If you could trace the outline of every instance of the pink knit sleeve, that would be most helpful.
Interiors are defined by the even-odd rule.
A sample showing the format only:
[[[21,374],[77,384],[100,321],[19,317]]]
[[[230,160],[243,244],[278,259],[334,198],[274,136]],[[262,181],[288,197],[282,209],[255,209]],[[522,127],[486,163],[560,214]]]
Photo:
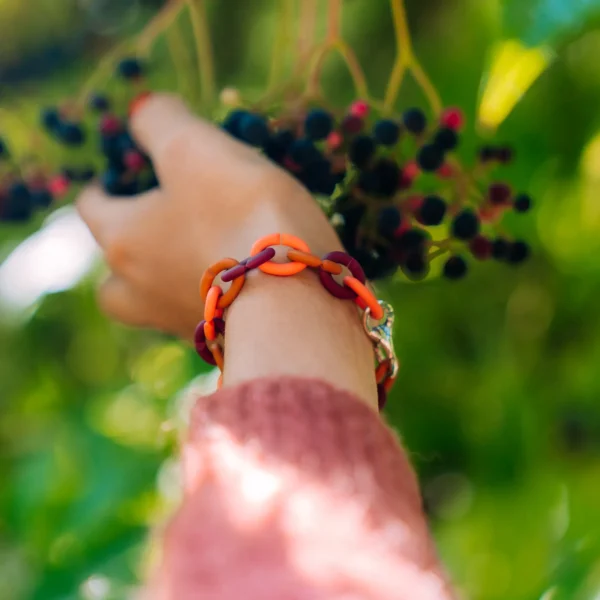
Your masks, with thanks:
[[[152,586],[152,598],[175,600],[318,600],[322,599],[443,600],[453,597],[439,564],[425,520],[415,476],[397,438],[374,411],[358,399],[318,381],[290,378],[275,380],[258,380],[199,399],[193,413],[190,436],[184,451],[186,498],[166,532],[160,580]]]

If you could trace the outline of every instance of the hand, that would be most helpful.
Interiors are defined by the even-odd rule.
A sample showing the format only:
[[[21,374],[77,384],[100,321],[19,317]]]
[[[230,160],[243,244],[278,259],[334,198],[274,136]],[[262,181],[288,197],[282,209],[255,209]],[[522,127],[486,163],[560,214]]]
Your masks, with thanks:
[[[155,93],[134,114],[130,124],[133,136],[151,158],[161,187],[133,198],[108,197],[96,184],[84,190],[77,202],[77,208],[101,247],[112,273],[99,292],[100,306],[111,316],[129,325],[150,327],[191,339],[203,309],[198,290],[203,270],[226,255],[240,260],[246,257],[254,240],[273,232],[292,233],[304,239],[317,255],[341,248],[339,240],[321,210],[306,190],[289,175],[251,148],[241,143],[211,124],[191,114],[178,97]]]

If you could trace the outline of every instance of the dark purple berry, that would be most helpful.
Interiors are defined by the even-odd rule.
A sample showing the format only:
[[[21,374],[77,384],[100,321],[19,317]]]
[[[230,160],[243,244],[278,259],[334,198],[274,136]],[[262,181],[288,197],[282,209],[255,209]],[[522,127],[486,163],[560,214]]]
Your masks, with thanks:
[[[304,170],[300,173],[299,178],[311,192],[329,195],[334,192],[336,182],[331,172],[331,166],[328,160],[324,158],[312,162],[306,166]]]
[[[498,182],[490,185],[488,189],[488,196],[492,204],[499,205],[507,203],[510,199],[512,194],[510,186],[507,184],[502,182]]]
[[[432,195],[424,198],[424,199],[419,208],[418,213],[419,220],[425,225],[432,226],[439,225],[444,219],[446,212],[446,205],[442,198],[436,195]]]
[[[514,150],[508,146],[503,146],[496,149],[495,156],[498,161],[503,164],[507,164],[511,162],[514,158]]]
[[[118,72],[121,77],[128,80],[135,79],[141,76],[143,72],[143,68],[141,62],[136,58],[124,58],[118,65]]]
[[[434,144],[426,144],[419,149],[417,156],[417,163],[422,170],[428,172],[433,172],[438,170],[442,165],[444,161],[444,151],[438,146]]]
[[[305,134],[308,138],[315,140],[322,140],[326,138],[333,129],[333,118],[328,112],[322,109],[313,109],[308,114],[305,120],[304,126]]]
[[[31,193],[31,200],[33,205],[38,208],[45,209],[51,206],[53,199],[51,194],[48,189],[43,188],[41,189],[33,190]]]
[[[289,130],[280,130],[270,137],[267,141],[264,147],[264,151],[267,157],[268,157],[275,162],[280,163],[282,162],[295,138],[294,134]]]
[[[85,133],[81,125],[71,122],[66,122],[59,125],[56,134],[59,140],[66,145],[71,146],[79,146],[83,144],[85,140]]]
[[[41,123],[45,130],[52,133],[56,131],[59,127],[61,123],[61,118],[59,113],[57,109],[52,107],[42,109],[41,116]]]
[[[506,257],[506,261],[510,264],[517,265],[522,263],[527,260],[530,254],[530,249],[528,244],[522,241],[515,241],[509,245],[508,252]]]
[[[8,158],[10,154],[7,146],[5,142],[0,137],[0,159],[4,159]]]
[[[110,103],[108,99],[105,95],[101,94],[95,94],[90,97],[89,101],[89,105],[92,110],[99,112],[104,112],[110,109]]]
[[[455,130],[447,127],[439,129],[436,133],[434,139],[434,144],[438,146],[443,150],[447,152],[455,149],[458,145],[459,137]]]
[[[289,155],[293,162],[302,167],[306,167],[311,163],[321,159],[322,155],[321,154],[312,141],[306,138],[301,138],[294,141],[289,148]]]
[[[366,209],[364,205],[360,204],[356,204],[339,211],[339,213],[342,217],[344,222],[342,226],[338,228],[338,234],[342,243],[348,252],[351,254],[356,250],[357,235],[359,227]]]
[[[225,119],[222,125],[223,129],[229,133],[236,138],[240,138],[240,124],[242,119],[249,114],[247,110],[237,109],[230,112]]]
[[[423,229],[413,228],[404,232],[395,240],[394,245],[396,251],[402,256],[415,252],[421,252],[429,238]]]
[[[422,251],[408,253],[405,258],[401,263],[402,272],[411,280],[419,280],[424,278],[427,274],[429,270],[429,264],[426,257]]]
[[[499,260],[504,260],[508,254],[509,248],[509,242],[503,238],[496,238],[492,243],[491,254],[494,259]]]
[[[348,153],[350,159],[353,164],[359,168],[365,168],[375,154],[376,146],[374,141],[370,136],[364,135],[359,135],[352,140]]]
[[[121,173],[117,170],[113,168],[109,168],[108,170],[103,173],[101,179],[103,187],[107,194],[114,195],[121,195],[122,191],[121,177]]]
[[[1,214],[1,220],[11,222],[26,222],[32,215],[33,205],[29,188],[23,182],[19,181],[14,183],[8,188],[6,197],[3,204]]]
[[[495,159],[496,155],[496,150],[493,146],[487,145],[479,148],[479,160],[482,162],[487,163]]]
[[[514,209],[516,212],[523,213],[529,211],[532,205],[532,201],[530,196],[526,194],[520,194],[515,197],[514,203]]]
[[[460,240],[468,241],[475,237],[479,233],[480,225],[479,219],[473,211],[469,209],[465,209],[456,215],[453,220],[451,228],[452,236]]]
[[[418,108],[411,108],[404,112],[402,117],[405,128],[410,132],[416,135],[423,133],[427,124],[426,118],[422,110]]]
[[[400,136],[400,126],[394,121],[387,119],[384,119],[377,121],[373,129],[373,135],[377,143],[386,146],[392,146],[396,144]]]
[[[377,218],[377,226],[379,233],[386,237],[391,237],[401,224],[401,212],[394,206],[388,206],[382,208],[379,212]]]
[[[240,120],[239,126],[240,138],[247,143],[254,146],[259,147],[263,146],[268,141],[269,135],[269,129],[265,118],[259,115],[253,114],[245,114]]]
[[[381,158],[372,167],[371,172],[374,176],[374,188],[372,193],[378,196],[389,197],[395,194],[399,187],[401,172],[400,167],[393,160],[385,158]]]
[[[443,275],[447,278],[453,280],[457,280],[462,278],[466,275],[467,271],[467,263],[462,257],[458,256],[453,256],[446,261],[443,268]]]

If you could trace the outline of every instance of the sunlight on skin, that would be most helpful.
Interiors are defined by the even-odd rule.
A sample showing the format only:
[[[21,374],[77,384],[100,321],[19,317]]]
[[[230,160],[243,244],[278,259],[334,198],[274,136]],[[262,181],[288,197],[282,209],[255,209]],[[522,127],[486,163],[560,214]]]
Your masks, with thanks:
[[[46,294],[67,290],[76,285],[90,270],[98,253],[96,244],[88,230],[72,208],[66,208],[53,214],[45,226],[25,240],[14,250],[0,266],[0,304],[2,308],[1,314],[14,317],[30,308]]]

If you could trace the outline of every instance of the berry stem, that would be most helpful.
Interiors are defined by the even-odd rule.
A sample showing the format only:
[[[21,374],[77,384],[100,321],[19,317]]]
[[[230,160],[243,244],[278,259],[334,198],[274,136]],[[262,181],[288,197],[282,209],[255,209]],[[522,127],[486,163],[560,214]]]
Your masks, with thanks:
[[[293,0],[279,0],[279,13],[277,33],[274,44],[269,75],[268,90],[274,89],[281,77],[283,71],[286,45],[286,42],[291,39],[292,35],[293,9]]]
[[[317,0],[298,0],[300,12],[299,20],[297,53],[298,61],[294,70],[297,71],[298,67],[303,64],[304,61],[309,58],[311,50],[313,46],[316,27],[317,11]]]
[[[344,60],[352,78],[358,97],[365,100],[369,100],[369,95],[368,86],[364,72],[352,48],[343,40],[339,39],[335,43],[336,48]]]
[[[410,33],[408,27],[405,8],[402,0],[390,0],[393,20],[396,37],[396,46],[397,48],[396,57],[385,95],[384,106],[387,112],[392,110],[395,104],[402,82],[405,72],[412,59],[412,51]]]
[[[190,15],[196,46],[198,68],[201,85],[201,96],[204,109],[208,110],[213,106],[215,98],[215,88],[213,58],[210,34],[208,26],[204,0],[186,0],[190,11]]]
[[[411,62],[409,67],[414,78],[421,88],[428,102],[433,113],[436,118],[441,114],[443,107],[439,94],[437,90],[427,75],[420,63],[413,55]]]
[[[384,101],[384,109],[386,113],[390,113],[393,109],[395,103],[408,65],[404,59],[398,59],[394,64],[392,72],[386,89]]]
[[[440,248],[436,250],[429,253],[428,252],[427,258],[428,262],[430,262],[438,257],[443,255],[449,251],[449,248],[443,247],[445,248]]]
[[[442,104],[439,94],[416,57],[414,53],[403,0],[390,0],[391,4],[394,27],[396,34],[397,53],[395,61],[385,94],[384,107],[387,112],[392,111],[398,96],[406,70],[410,70],[415,80],[422,90],[435,116],[439,116],[442,110]]]
[[[331,44],[341,39],[341,19],[342,11],[341,0],[328,0],[328,9],[327,32],[327,41]]]
[[[167,29],[179,14],[184,5],[183,0],[172,0],[166,4],[158,13],[145,27],[137,38],[136,45],[138,52],[143,55],[147,55],[154,41],[161,33]]]
[[[100,61],[97,68],[88,79],[83,86],[76,100],[76,104],[79,109],[83,109],[89,97],[94,90],[99,87],[102,81],[108,79],[113,72],[117,61],[122,56],[129,50],[132,45],[131,40],[125,40],[119,44]]]
[[[183,42],[181,27],[179,22],[176,18],[171,27],[166,30],[166,40],[176,74],[178,91],[186,98],[192,101],[196,100],[196,92],[194,83],[194,79],[191,75],[193,68],[192,62],[186,46]]]

